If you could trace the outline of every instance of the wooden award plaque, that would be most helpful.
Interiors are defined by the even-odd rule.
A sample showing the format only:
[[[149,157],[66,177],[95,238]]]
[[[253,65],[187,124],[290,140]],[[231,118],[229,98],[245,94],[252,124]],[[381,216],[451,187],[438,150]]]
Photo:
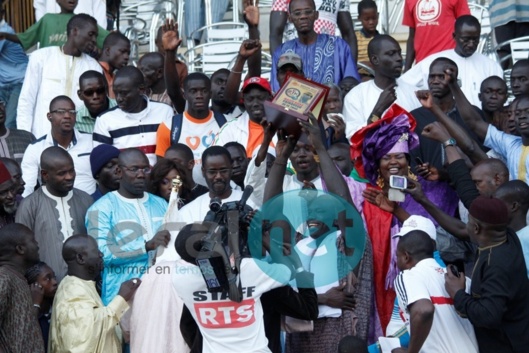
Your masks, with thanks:
[[[298,120],[308,121],[307,113],[312,112],[315,117],[320,121],[325,102],[330,89],[326,86],[316,83],[296,74],[287,74],[284,84],[271,102],[268,101],[264,102],[264,107],[267,121],[271,123],[276,129],[283,129],[289,135],[300,136],[301,130]]]

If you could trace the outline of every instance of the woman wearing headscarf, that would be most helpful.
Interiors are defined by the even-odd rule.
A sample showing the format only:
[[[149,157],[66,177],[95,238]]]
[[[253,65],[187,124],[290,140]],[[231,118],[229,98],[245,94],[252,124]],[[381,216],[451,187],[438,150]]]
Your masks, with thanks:
[[[355,167],[361,177],[368,179],[370,183],[363,193],[363,197],[368,201],[363,203],[363,215],[366,221],[366,228],[372,243],[373,253],[376,314],[384,331],[389,323],[395,299],[395,293],[393,283],[398,271],[396,264],[396,250],[398,239],[393,237],[399,231],[403,221],[411,215],[420,215],[428,218],[438,225],[425,209],[407,193],[403,202],[398,203],[389,201],[387,197],[390,187],[389,182],[392,175],[402,176],[416,180],[420,183],[425,194],[432,202],[449,215],[454,215],[458,203],[457,195],[446,182],[429,181],[419,176],[414,175],[410,167],[410,151],[419,145],[418,136],[413,132],[416,123],[413,117],[395,103],[383,118],[363,128],[353,135],[351,139],[352,145],[351,156],[355,161]]]

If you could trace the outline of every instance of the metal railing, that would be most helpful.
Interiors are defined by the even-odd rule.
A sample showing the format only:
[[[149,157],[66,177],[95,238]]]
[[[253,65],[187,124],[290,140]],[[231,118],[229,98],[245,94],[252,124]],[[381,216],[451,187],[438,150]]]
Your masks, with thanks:
[[[6,0],[2,6],[6,10],[5,18],[6,22],[10,24],[17,33],[22,32],[29,28],[35,21],[34,9],[33,4],[33,0]]]

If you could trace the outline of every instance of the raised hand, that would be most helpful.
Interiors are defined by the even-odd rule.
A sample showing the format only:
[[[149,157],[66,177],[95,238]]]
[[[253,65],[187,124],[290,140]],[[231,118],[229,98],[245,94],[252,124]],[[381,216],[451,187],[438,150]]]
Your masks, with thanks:
[[[176,51],[181,44],[182,40],[179,36],[178,29],[178,25],[171,19],[166,19],[165,23],[162,27],[162,42],[164,50],[169,51]]]
[[[457,76],[456,72],[452,66],[446,66],[444,70],[445,76],[445,80],[449,85],[456,84],[457,86]]]
[[[442,123],[438,122],[433,122],[424,127],[424,128],[421,134],[423,136],[432,139],[441,143],[442,143],[450,139],[451,137],[450,135]]]
[[[259,17],[258,0],[244,0],[243,5],[243,13],[245,22],[250,26],[258,26],[259,22]]]
[[[334,136],[334,140],[339,140],[345,136],[345,131],[346,125],[343,119],[340,115],[330,113],[331,117],[328,120],[328,122],[329,126],[333,127],[335,131]]]
[[[430,91],[428,90],[420,90],[415,92],[416,96],[420,102],[423,107],[427,109],[431,109],[432,108],[434,104],[433,102],[433,98]]]
[[[416,167],[416,173],[419,175],[423,178],[429,181],[438,181],[440,177],[438,169],[432,166],[427,162],[422,164],[418,164]]]
[[[256,39],[245,39],[241,44],[241,46],[239,50],[239,55],[246,59],[250,57],[254,54],[259,50],[261,49],[262,45],[260,41]]]
[[[310,144],[316,149],[324,145],[323,144],[321,133],[318,122],[317,118],[310,112],[306,115],[308,116],[308,121],[298,120],[303,132],[307,134]]]

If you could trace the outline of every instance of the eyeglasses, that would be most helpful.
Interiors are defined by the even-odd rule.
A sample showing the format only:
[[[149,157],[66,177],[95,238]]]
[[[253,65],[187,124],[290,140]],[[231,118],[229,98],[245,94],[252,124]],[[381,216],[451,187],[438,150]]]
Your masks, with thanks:
[[[303,15],[308,16],[312,16],[315,12],[315,10],[311,9],[307,9],[305,10],[299,10],[292,12],[291,11],[291,16],[295,18],[299,18]]]
[[[151,167],[129,167],[131,168],[121,165],[119,166],[135,175],[138,175],[140,171],[144,173],[143,174],[147,175],[151,173],[152,169]]]
[[[64,116],[67,112],[68,113],[71,115],[76,115],[77,113],[77,111],[75,110],[68,110],[62,109],[59,109],[55,110],[49,112]]]
[[[106,93],[106,91],[104,87],[98,87],[100,88],[92,89],[88,89],[82,92],[86,96],[93,96],[95,92],[98,96],[99,95]]]
[[[219,173],[222,175],[226,176],[227,175],[230,173],[231,169],[222,169],[216,170],[208,169],[207,171],[206,169],[206,174],[211,177],[215,176]]]

